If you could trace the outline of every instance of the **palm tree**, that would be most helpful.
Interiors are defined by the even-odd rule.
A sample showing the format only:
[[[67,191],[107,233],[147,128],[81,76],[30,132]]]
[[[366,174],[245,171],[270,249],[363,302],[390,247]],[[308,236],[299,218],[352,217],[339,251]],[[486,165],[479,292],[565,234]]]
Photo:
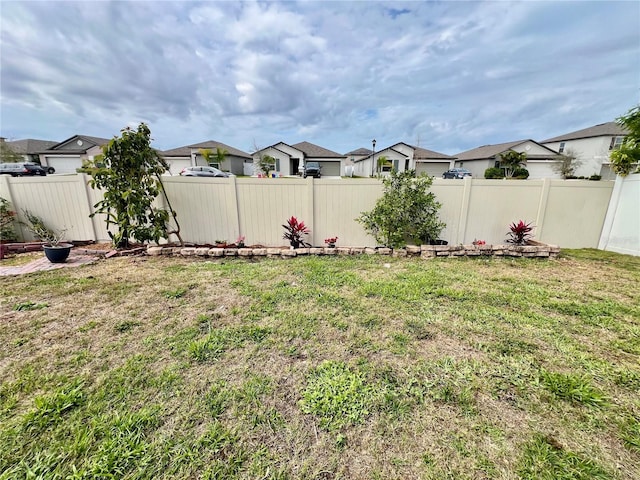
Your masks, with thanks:
[[[516,169],[525,164],[527,156],[525,152],[520,153],[512,150],[509,151],[500,155],[500,167],[504,169],[506,177],[513,177],[513,174]]]

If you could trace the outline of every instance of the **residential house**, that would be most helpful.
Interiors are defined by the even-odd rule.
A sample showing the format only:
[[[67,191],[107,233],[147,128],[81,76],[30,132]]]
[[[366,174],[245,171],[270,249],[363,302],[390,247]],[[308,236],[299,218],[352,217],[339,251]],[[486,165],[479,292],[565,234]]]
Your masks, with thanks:
[[[53,141],[32,139],[28,139],[12,141],[7,141],[3,138],[0,138],[0,141],[5,143],[9,147],[12,152],[22,156],[23,160],[36,163],[40,163],[39,152],[46,150],[54,146],[59,142]]]
[[[184,167],[200,165],[205,166],[207,163],[202,154],[202,150],[210,150],[214,155],[218,148],[227,152],[223,161],[219,164],[216,160],[210,163],[221,170],[233,173],[235,175],[245,175],[245,165],[251,166],[253,160],[250,154],[225,144],[212,140],[201,142],[201,143],[180,147],[173,149],[159,152],[161,157],[170,165],[170,174],[178,175]]]
[[[345,156],[338,153],[313,144],[305,141],[293,145],[289,145],[283,142],[280,142],[268,147],[264,148],[253,153],[253,161],[256,166],[255,170],[257,175],[262,172],[258,166],[267,157],[274,159],[270,173],[280,176],[292,176],[299,175],[303,172],[305,162],[314,161],[319,163],[322,169],[322,175],[338,177],[345,175],[345,168],[344,164]]]
[[[569,152],[575,155],[580,164],[573,175],[582,176],[601,175],[603,179],[615,179],[615,173],[611,172],[609,155],[612,150],[619,148],[627,131],[615,122],[608,122],[565,134],[542,141],[542,144],[562,154]]]
[[[558,152],[530,139],[482,146],[456,154],[456,167],[468,168],[474,178],[484,178],[484,173],[486,169],[499,166],[501,155],[510,151],[526,154],[526,161],[524,166],[529,172],[529,178],[533,179],[546,178],[561,178],[561,174],[553,170],[558,163]]]
[[[83,135],[75,135],[75,136],[42,150],[38,152],[41,165],[54,168],[56,173],[75,173],[78,168],[81,168],[84,160],[93,160],[96,155],[102,154],[102,146],[107,144],[111,140],[108,139]]]
[[[389,173],[392,169],[396,171],[402,171],[415,169],[418,174],[425,173],[431,176],[440,176],[446,171],[454,165],[455,157],[400,142],[391,146],[359,158],[354,158],[354,170],[356,176],[367,177],[378,173],[378,163],[383,156],[386,160],[380,167],[380,173],[384,175]]]

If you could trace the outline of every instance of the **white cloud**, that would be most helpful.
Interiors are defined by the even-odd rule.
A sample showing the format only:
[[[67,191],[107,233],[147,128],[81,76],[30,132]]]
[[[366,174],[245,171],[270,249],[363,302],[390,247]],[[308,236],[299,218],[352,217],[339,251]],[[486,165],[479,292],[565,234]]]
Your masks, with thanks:
[[[367,145],[375,135],[381,145],[420,139],[424,148],[451,153],[483,144],[526,137],[547,137],[616,118],[637,101],[637,59],[640,53],[640,37],[637,26],[640,4],[629,2],[409,2],[405,3],[333,2],[246,2],[155,2],[4,2],[0,28],[3,54],[0,59],[2,135],[60,140],[77,133],[111,137],[129,120],[147,119],[161,148],[169,148],[213,138],[246,150],[254,139],[262,144],[308,140],[340,152]]]

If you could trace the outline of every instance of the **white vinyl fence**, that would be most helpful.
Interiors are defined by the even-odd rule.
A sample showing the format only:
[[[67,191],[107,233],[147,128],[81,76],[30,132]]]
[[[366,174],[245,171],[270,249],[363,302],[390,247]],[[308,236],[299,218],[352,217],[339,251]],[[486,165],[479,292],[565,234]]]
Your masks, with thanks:
[[[609,207],[598,248],[604,250],[633,255],[640,256],[640,174],[633,174],[625,178],[619,177],[616,180]]]
[[[338,245],[351,246],[375,246],[375,242],[355,220],[363,212],[371,209],[382,192],[381,182],[375,179],[221,178],[183,177],[163,177],[168,196],[177,213],[183,238],[187,242],[212,244],[216,240],[234,242],[239,235],[246,236],[246,244],[284,245],[282,224],[292,215],[305,222],[311,230],[310,243],[321,247],[326,237],[339,236]],[[553,180],[483,180],[477,179],[451,180],[435,179],[432,190],[442,205],[439,218],[448,225],[440,237],[451,244],[470,243],[475,239],[484,240],[488,243],[503,243],[509,224],[520,219],[534,223],[536,240],[567,248],[598,247],[614,183],[609,181]],[[0,196],[10,201],[21,218],[23,210],[29,209],[54,228],[66,228],[68,240],[109,240],[103,217],[88,218],[101,194],[87,186],[89,178],[83,174],[16,178],[0,175]],[[29,240],[29,234],[23,229],[22,235]]]

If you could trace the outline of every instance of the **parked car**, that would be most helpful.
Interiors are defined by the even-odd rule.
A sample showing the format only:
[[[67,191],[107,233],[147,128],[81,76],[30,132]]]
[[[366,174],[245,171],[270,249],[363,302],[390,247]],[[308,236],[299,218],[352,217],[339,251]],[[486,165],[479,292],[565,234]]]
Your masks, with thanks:
[[[468,170],[463,168],[454,168],[447,171],[443,174],[442,178],[446,179],[450,178],[455,179],[462,179],[465,177],[472,177],[472,173]]]
[[[180,173],[181,176],[191,176],[214,177],[225,177],[223,178],[234,176],[234,175],[227,172],[224,172],[214,167],[206,166],[192,166],[192,167],[184,167]]]
[[[15,163],[0,163],[0,174],[9,174],[12,176],[47,176],[47,171],[42,166],[36,163],[32,162],[19,162]]]
[[[311,176],[315,178],[321,178],[321,167],[319,163],[317,162],[307,162],[305,165],[303,175],[304,178],[307,178],[307,176]]]

